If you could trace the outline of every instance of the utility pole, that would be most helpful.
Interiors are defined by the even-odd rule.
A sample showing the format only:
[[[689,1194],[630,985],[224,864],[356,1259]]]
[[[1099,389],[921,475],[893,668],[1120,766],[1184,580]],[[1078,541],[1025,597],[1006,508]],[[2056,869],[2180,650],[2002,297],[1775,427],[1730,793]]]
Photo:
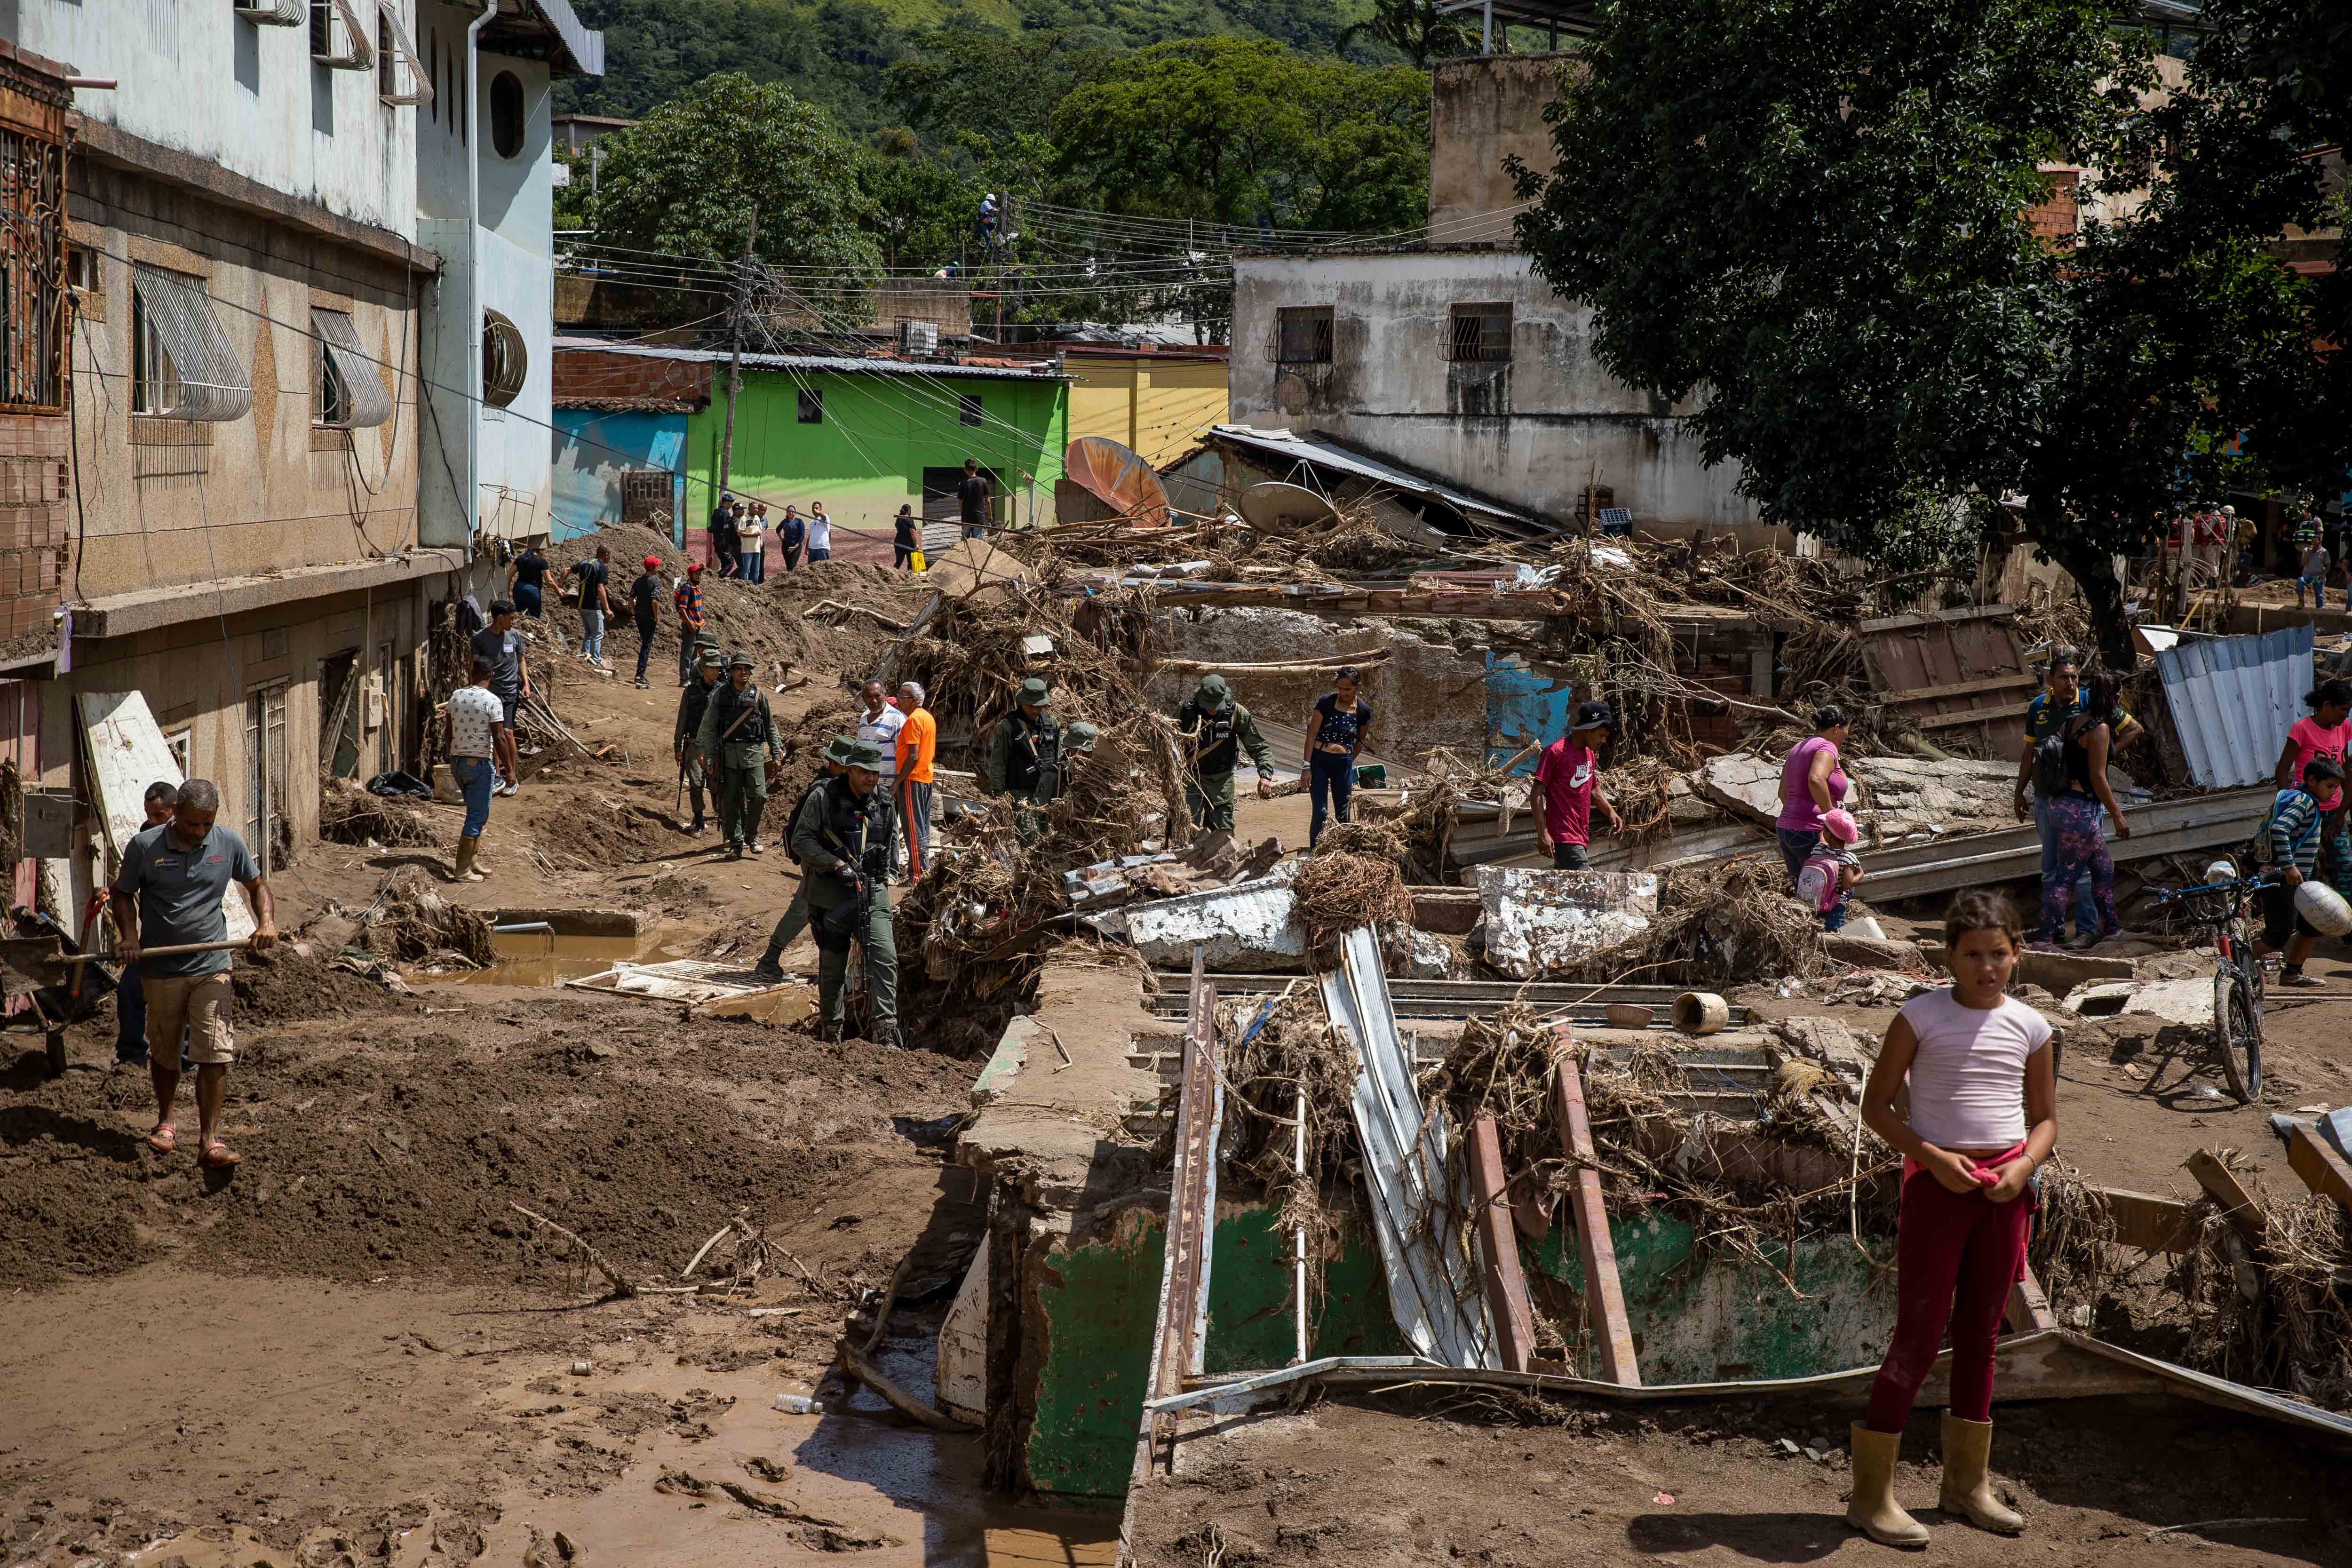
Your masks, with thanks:
[[[740,353],[744,321],[748,313],[751,261],[757,229],[757,206],[751,210],[750,224],[739,272],[735,306],[730,320],[730,350],[729,395],[719,465],[719,487],[723,492],[731,487],[731,458],[737,405],[740,386]]]

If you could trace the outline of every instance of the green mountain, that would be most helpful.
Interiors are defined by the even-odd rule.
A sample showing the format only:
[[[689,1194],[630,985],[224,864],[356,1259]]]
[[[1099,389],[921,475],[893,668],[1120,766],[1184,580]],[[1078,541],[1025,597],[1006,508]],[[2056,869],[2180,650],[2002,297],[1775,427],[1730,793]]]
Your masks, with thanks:
[[[1328,57],[1339,53],[1339,35],[1369,8],[1369,0],[576,0],[581,18],[606,34],[606,75],[601,79],[562,81],[557,88],[558,111],[636,117],[709,75],[736,69],[760,81],[783,82],[801,97],[824,107],[846,131],[858,135],[899,121],[881,92],[882,72],[914,53],[919,36],[939,28],[1056,29],[1117,48],[1220,34],[1274,37],[1307,55]],[[1346,52],[1367,61],[1393,58],[1379,45],[1359,42]]]

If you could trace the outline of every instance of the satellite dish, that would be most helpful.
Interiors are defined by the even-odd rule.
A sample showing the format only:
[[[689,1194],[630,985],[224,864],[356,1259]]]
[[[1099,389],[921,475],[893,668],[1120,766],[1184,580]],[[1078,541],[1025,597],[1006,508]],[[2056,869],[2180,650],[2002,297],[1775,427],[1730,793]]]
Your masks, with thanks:
[[[1169,499],[1150,464],[1127,447],[1104,437],[1087,437],[1071,442],[1066,453],[1064,474],[1120,516],[1139,526],[1165,527],[1170,523]]]
[[[1238,500],[1239,511],[1253,527],[1262,532],[1286,533],[1327,521],[1337,514],[1333,503],[1322,495],[1301,486],[1282,481],[1265,481],[1244,490]]]

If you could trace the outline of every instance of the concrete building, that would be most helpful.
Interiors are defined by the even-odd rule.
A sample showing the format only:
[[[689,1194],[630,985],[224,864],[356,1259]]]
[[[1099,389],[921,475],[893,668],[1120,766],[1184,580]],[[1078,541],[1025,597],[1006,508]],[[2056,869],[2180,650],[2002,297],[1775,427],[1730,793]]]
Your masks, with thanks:
[[[1502,160],[1514,153],[1548,169],[1552,153],[1541,113],[1571,55],[1488,55],[1441,62],[1433,71],[1429,231],[1421,242],[1391,249],[1315,255],[1246,252],[1236,258],[1230,416],[1234,423],[1315,436],[1450,486],[1570,525],[1592,510],[1616,506],[1650,532],[1757,528],[1754,504],[1737,492],[1737,467],[1707,464],[1680,406],[1624,384],[1604,372],[1592,353],[1592,311],[1556,294],[1513,243],[1509,224],[1518,203]]]
[[[446,480],[432,509],[420,503],[420,472],[479,476],[545,513],[549,469],[545,413],[523,441],[475,411],[484,378],[482,335],[433,330],[452,313],[478,314],[479,228],[541,263],[537,280],[507,259],[496,307],[538,329],[541,407],[545,408],[547,213],[514,199],[530,176],[511,170],[485,226],[457,221],[487,205],[474,194],[428,226],[420,197],[448,188],[446,140],[475,134],[447,107],[465,97],[467,27],[441,25],[422,43],[406,0],[242,0],[215,8],[149,0],[17,0],[0,8],[11,45],[0,79],[0,135],[15,139],[13,167],[52,172],[15,195],[37,222],[10,227],[54,251],[10,247],[10,396],[0,399],[0,456],[6,522],[0,614],[17,635],[0,653],[0,713],[26,779],[79,801],[70,852],[43,858],[41,890],[63,915],[80,910],[136,816],[134,772],[212,777],[224,792],[222,820],[244,832],[267,868],[289,863],[316,837],[321,774],[364,775],[414,759],[433,703],[422,653],[429,626],[471,586],[475,492]],[[557,40],[580,32],[561,0],[456,13],[485,49],[541,80],[537,161],[547,164],[543,85]],[[503,161],[529,106],[482,80],[482,146]],[[420,396],[435,382],[461,388],[456,398]]]
[[[510,540],[549,534],[553,494],[550,464],[553,291],[551,82],[562,77],[603,73],[603,35],[582,26],[567,0],[499,0],[487,7],[417,0],[416,36],[437,89],[415,128],[414,207],[419,243],[437,255],[442,267],[424,315],[423,360],[428,393],[419,502],[421,540],[427,545],[469,551],[478,535]]]
[[[688,510],[684,459],[689,416],[709,406],[711,365],[688,362],[656,362],[597,352],[593,340],[559,338],[554,357],[553,539],[569,538],[616,522],[648,528],[683,547]]]

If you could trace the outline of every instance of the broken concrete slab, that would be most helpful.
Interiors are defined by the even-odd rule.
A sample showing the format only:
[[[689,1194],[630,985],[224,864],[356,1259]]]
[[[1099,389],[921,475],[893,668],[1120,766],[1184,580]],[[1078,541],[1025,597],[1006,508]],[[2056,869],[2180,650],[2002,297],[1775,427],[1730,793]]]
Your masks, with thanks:
[[[1486,963],[1501,973],[1523,980],[1568,970],[1591,954],[1639,934],[1657,912],[1658,879],[1649,872],[1626,874],[1487,866],[1477,870]]]
[[[1124,936],[1151,966],[1189,970],[1195,946],[1202,948],[1209,969],[1245,973],[1303,969],[1307,955],[1307,937],[1289,883],[1296,863],[1286,863],[1271,877],[1230,887],[1129,906],[1099,921],[1100,930]]]
[[[1923,973],[1934,968],[1917,942],[1851,934],[1843,931],[1824,936],[1824,952],[1830,962],[1859,967]]]
[[[1783,763],[1746,752],[1735,752],[1707,760],[1699,772],[1700,790],[1708,800],[1741,817],[1769,826],[1777,821],[1781,806],[1780,794]]]
[[[2210,1026],[2214,1020],[2214,988],[2210,974],[2184,978],[2147,981],[2121,980],[2096,981],[2080,984],[2064,995],[2066,1008],[2087,1016],[2108,1016],[2129,1013],[2152,1015],[2170,1022],[2190,1026]]]
[[[2135,980],[2137,972],[2130,960],[2073,952],[2048,952],[2030,949],[2021,955],[2014,976],[2016,984],[2037,985],[2061,995],[2095,980]],[[1941,942],[1922,942],[1917,945],[1934,971],[1940,972],[1946,967],[1946,950]]]

